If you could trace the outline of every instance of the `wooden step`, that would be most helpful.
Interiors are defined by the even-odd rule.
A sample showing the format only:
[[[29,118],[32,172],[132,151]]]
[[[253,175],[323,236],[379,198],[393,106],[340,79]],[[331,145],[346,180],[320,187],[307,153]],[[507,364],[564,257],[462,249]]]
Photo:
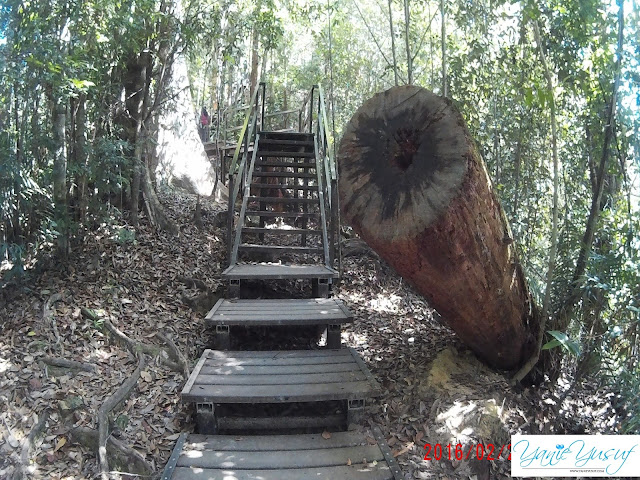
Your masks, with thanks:
[[[273,157],[296,158],[315,158],[315,152],[285,151],[277,151],[265,150],[259,147],[258,152],[258,156],[263,157]]]
[[[285,212],[263,211],[255,211],[246,211],[244,216],[255,216],[275,218],[313,218],[318,216],[320,214],[317,212]]]
[[[283,140],[302,141],[313,142],[315,136],[311,133],[303,132],[279,131],[260,131],[260,139],[261,141],[265,139],[270,140]]]
[[[296,147],[309,147],[313,148],[314,144],[313,140],[291,140],[287,139],[267,138],[260,138],[260,145],[274,145]]]
[[[317,178],[317,173],[311,173],[303,172],[305,173],[295,172],[290,172],[284,171],[276,172],[254,171],[253,174],[254,177],[269,177],[292,178]]]
[[[364,363],[352,348],[329,350],[267,351],[227,351],[205,350],[196,367],[182,390],[182,401],[196,404],[281,403],[318,402],[337,400],[361,400],[381,394],[379,386]],[[323,365],[322,373],[314,375],[295,372],[284,375],[277,375],[266,373],[255,373],[252,367],[295,367],[304,365]],[[228,375],[210,375],[201,373],[204,367],[215,367],[228,368],[232,373]],[[344,364],[358,365],[359,370],[335,372],[334,366]]]
[[[280,254],[284,253],[299,254],[319,254],[323,253],[323,248],[317,247],[289,246],[270,245],[250,244],[240,244],[238,247],[240,251],[247,252],[276,253]]]
[[[221,275],[224,280],[274,280],[297,279],[330,279],[339,277],[337,271],[323,265],[296,265],[276,264],[261,263],[257,264],[237,264],[229,266]]]
[[[283,197],[267,197],[249,196],[248,199],[249,202],[279,203],[292,204],[319,204],[319,198],[297,198],[293,197],[289,198]]]
[[[316,162],[295,162],[273,161],[256,161],[256,166],[276,167],[297,168],[316,168]]]
[[[301,185],[279,184],[257,183],[252,183],[250,188],[275,189],[291,190],[310,191],[317,191],[318,187],[314,185],[306,185],[308,186]]]
[[[353,315],[341,301],[333,298],[329,299],[311,299],[220,299],[208,313],[205,319],[206,326],[225,325],[259,326],[270,325],[311,325],[340,324],[348,323],[353,321]]]
[[[250,436],[181,434],[162,474],[161,480],[203,480],[207,479],[266,480],[401,480],[402,474],[380,430],[376,428],[370,432],[334,432],[327,438],[327,434],[271,435],[254,435]]]
[[[242,227],[242,232],[248,234],[262,234],[285,235],[318,235],[322,234],[322,230],[316,229],[299,229],[293,228],[289,229],[271,228],[250,227]]]

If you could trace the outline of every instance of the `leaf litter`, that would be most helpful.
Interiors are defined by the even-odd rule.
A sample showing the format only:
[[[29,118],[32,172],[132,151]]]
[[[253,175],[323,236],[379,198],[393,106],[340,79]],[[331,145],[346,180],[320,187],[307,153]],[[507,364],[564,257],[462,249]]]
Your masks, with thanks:
[[[99,406],[136,370],[137,358],[123,345],[116,344],[102,327],[106,319],[133,340],[164,348],[156,332],[167,334],[193,365],[213,340],[202,319],[183,299],[197,296],[197,287],[179,279],[190,278],[203,280],[211,291],[219,290],[225,255],[224,230],[214,227],[216,215],[226,207],[201,198],[204,228],[200,231],[185,212],[194,212],[196,197],[180,191],[163,191],[160,197],[170,217],[180,226],[177,238],[154,230],[143,219],[133,242],[118,242],[112,226],[86,236],[83,245],[76,247],[64,270],[52,262],[31,278],[28,288],[9,286],[6,304],[0,305],[0,368],[0,478],[12,478],[21,465],[20,456],[25,440],[46,410],[50,412],[43,434],[36,439],[30,452],[28,465],[21,466],[30,478],[94,478],[99,470],[95,452],[72,441],[69,433],[75,426],[96,429]],[[474,461],[443,458],[426,462],[424,444],[502,444],[514,433],[615,432],[615,415],[608,403],[588,385],[571,396],[559,409],[553,402],[558,399],[547,387],[511,388],[505,375],[486,368],[472,355],[421,298],[375,254],[345,257],[343,281],[334,291],[355,315],[354,323],[343,328],[343,344],[356,348],[382,386],[383,395],[369,403],[361,428],[379,427],[406,478],[494,479],[509,478],[509,462],[504,459]],[[180,392],[185,379],[156,358],[150,359],[132,393],[114,412],[110,434],[143,455],[158,473],[162,470],[181,431],[193,431],[192,411],[180,403]],[[42,360],[47,356],[96,365],[95,372],[49,366]],[[49,299],[58,293],[62,297],[50,306],[50,315],[55,316],[55,327],[42,316]],[[265,339],[247,334],[245,344]],[[92,320],[82,313],[82,309],[95,314]],[[273,343],[259,346],[273,348]],[[303,295],[297,284],[294,290]]]

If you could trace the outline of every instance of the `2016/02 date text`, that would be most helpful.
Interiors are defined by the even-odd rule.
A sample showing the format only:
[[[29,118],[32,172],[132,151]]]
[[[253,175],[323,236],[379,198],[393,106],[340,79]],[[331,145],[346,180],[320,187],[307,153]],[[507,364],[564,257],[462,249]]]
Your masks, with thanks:
[[[474,457],[480,460],[497,460],[504,454],[508,460],[511,460],[511,444],[495,445],[490,443],[486,445],[480,444],[465,446],[461,444],[435,444],[433,445],[428,443],[423,446],[426,451],[424,459],[430,461],[434,460],[438,461],[444,459],[452,460],[454,459],[460,461],[464,459],[468,460]]]

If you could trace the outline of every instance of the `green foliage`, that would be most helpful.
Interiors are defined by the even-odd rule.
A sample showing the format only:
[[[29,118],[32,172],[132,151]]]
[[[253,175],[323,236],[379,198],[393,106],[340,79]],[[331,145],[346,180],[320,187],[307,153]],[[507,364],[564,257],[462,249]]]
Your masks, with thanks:
[[[136,244],[136,234],[134,230],[127,228],[122,227],[117,229],[115,234],[113,238],[117,244],[121,245]]]
[[[580,346],[577,341],[570,339],[566,333],[552,330],[546,332],[554,338],[542,346],[542,350],[546,350],[558,347],[561,347],[565,350],[572,355],[576,356],[580,356]]]

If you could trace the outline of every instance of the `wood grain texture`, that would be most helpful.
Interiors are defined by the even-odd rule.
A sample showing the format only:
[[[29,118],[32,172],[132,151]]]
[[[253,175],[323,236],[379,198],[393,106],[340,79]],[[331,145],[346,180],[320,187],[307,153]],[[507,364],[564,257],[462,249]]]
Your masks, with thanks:
[[[450,101],[419,87],[407,86],[393,88],[373,97],[356,112],[346,128],[339,150],[340,180],[340,199],[344,218],[374,250],[421,293],[464,341],[484,360],[496,368],[514,369],[529,357],[534,347],[538,323],[536,310],[510,236],[510,229],[493,188],[482,159],[460,113]]]

